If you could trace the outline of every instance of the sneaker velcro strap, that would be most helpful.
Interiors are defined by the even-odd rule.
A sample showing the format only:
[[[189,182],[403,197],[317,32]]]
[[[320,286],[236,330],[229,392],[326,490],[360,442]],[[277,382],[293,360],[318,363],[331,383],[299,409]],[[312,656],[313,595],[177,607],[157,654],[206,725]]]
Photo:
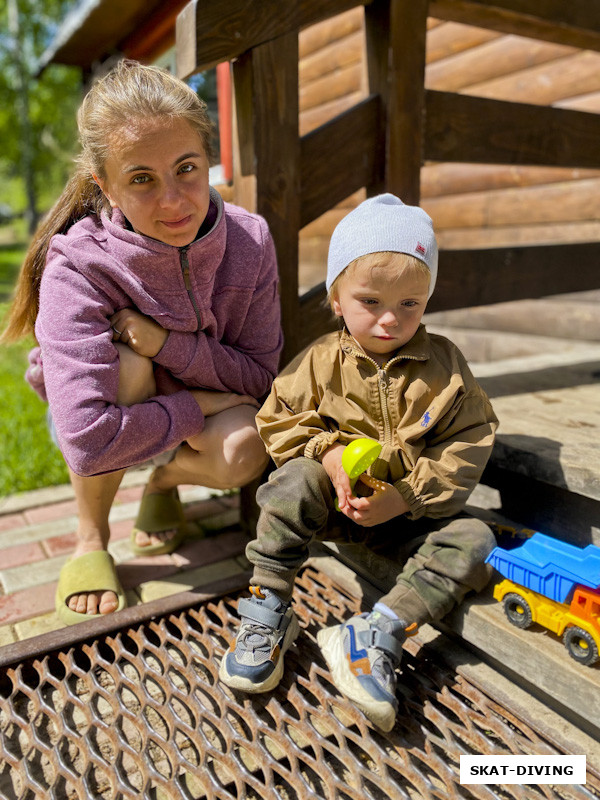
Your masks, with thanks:
[[[398,639],[391,635],[375,627],[372,627],[368,630],[359,632],[358,637],[360,644],[368,648],[373,647],[381,650],[398,661],[402,659],[402,645]]]
[[[250,599],[243,598],[238,601],[238,613],[240,617],[265,626],[279,630],[286,613],[276,612]]]

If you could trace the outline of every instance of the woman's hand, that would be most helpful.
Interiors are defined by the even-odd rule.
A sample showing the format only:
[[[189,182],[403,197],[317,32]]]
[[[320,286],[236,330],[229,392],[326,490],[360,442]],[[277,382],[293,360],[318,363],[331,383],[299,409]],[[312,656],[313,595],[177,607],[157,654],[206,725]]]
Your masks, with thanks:
[[[114,314],[109,320],[113,330],[113,340],[124,343],[141,356],[153,358],[160,352],[168,337],[169,331],[163,328],[151,318],[131,308],[124,308]]]
[[[349,500],[352,495],[352,491],[349,478],[342,466],[342,455],[346,446],[339,444],[333,444],[321,455],[321,462],[329,477],[336,493],[340,510],[346,513],[346,510],[350,508],[349,504]]]
[[[230,408],[240,405],[250,405],[257,409],[261,406],[254,397],[247,395],[242,395],[231,392],[227,392],[199,389],[190,389],[191,393],[198,404],[204,416],[207,417],[212,416]]]
[[[373,494],[368,497],[350,497],[348,503],[348,507],[341,510],[352,520],[363,527],[371,527],[389,521],[395,517],[405,513],[409,510],[409,506],[396,487],[389,483],[373,478],[365,473],[358,479],[364,484],[373,490]]]

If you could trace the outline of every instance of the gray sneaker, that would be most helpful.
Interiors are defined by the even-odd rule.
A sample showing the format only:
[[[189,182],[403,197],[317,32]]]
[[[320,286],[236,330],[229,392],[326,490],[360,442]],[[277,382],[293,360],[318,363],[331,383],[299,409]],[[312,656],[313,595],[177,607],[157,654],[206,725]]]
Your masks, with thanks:
[[[241,599],[238,604],[238,612],[241,618],[240,628],[236,637],[229,650],[223,658],[220,666],[219,675],[221,681],[232,688],[251,693],[258,693],[270,691],[277,686],[283,676],[284,654],[299,634],[299,625],[290,603],[285,603],[272,591],[251,585],[252,598],[248,599]]]
[[[354,616],[342,624],[318,631],[317,640],[329,668],[335,686],[347,697],[378,727],[385,731],[391,730],[395,721],[398,705],[395,695],[396,685],[396,670],[402,657],[402,645],[407,635],[406,622],[390,618],[378,611],[373,611]],[[409,631],[413,633],[416,626],[410,626]]]

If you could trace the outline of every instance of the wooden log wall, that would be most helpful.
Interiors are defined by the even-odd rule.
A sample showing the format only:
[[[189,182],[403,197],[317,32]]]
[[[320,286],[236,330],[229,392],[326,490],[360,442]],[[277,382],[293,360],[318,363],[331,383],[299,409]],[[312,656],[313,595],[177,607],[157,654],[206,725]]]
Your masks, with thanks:
[[[600,103],[600,0],[547,0],[435,0],[330,0],[316,4],[310,0],[290,1],[283,15],[278,0],[265,0],[259,5],[230,0],[227,11],[192,0],[180,15],[177,28],[178,73],[184,77],[221,61],[237,59],[235,68],[240,186],[249,181],[245,200],[267,217],[274,234],[280,262],[287,358],[323,329],[320,290],[298,297],[298,290],[312,285],[324,275],[324,244],[337,220],[366,194],[390,189],[408,202],[420,202],[433,216],[441,246],[440,283],[430,310],[597,287],[600,168]],[[297,226],[300,230],[300,260],[314,259],[316,273],[299,272]],[[552,74],[554,85],[547,87],[542,76]]]
[[[580,151],[575,157],[581,166],[570,168],[441,161],[427,161],[421,170],[421,203],[434,220],[441,248],[452,249],[600,241],[600,171],[582,168]],[[600,113],[600,53],[581,50],[573,46],[519,36],[428,17],[425,83],[427,89],[540,105]],[[300,129],[304,134],[367,95],[367,88],[358,68],[365,72],[362,9],[358,7],[300,33],[300,92],[305,101],[301,106]],[[300,232],[300,286],[308,288],[323,279],[328,241],[334,225],[366,195],[359,191]],[[307,49],[313,69],[303,69],[303,37],[313,46]],[[349,73],[339,74],[352,64],[355,84],[349,84]],[[536,137],[528,122],[528,137],[537,146]],[[327,95],[316,90],[319,85],[327,85]],[[567,124],[566,139],[571,141],[572,128]],[[565,139],[558,144],[564,159]],[[515,130],[515,138],[523,138],[523,130]],[[484,147],[489,141],[489,133],[484,135]],[[465,145],[473,145],[465,133]],[[502,117],[506,112],[505,106],[500,107]],[[586,150],[583,143],[576,150]]]

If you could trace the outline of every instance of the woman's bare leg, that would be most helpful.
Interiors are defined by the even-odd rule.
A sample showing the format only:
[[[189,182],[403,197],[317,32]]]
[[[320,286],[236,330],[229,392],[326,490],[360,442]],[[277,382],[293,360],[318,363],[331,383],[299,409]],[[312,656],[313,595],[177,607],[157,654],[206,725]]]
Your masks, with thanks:
[[[82,477],[69,470],[71,482],[74,489],[78,512],[77,544],[73,556],[77,557],[86,553],[107,549],[110,536],[109,515],[111,507],[125,471],[121,470],[93,477]],[[153,370],[151,361],[138,356],[127,346],[118,344],[121,362],[120,379],[117,402],[122,405],[131,405],[146,399],[155,393]],[[111,591],[98,591],[73,595],[68,600],[69,607],[77,613],[98,614],[113,613],[119,604],[115,593]]]
[[[175,486],[186,483],[217,489],[228,489],[243,486],[261,475],[268,463],[268,455],[256,429],[255,420],[256,408],[241,404],[206,419],[205,427],[201,434],[193,437],[193,448],[186,444],[182,445],[171,462],[155,470],[148,484],[153,490],[167,492]]]

